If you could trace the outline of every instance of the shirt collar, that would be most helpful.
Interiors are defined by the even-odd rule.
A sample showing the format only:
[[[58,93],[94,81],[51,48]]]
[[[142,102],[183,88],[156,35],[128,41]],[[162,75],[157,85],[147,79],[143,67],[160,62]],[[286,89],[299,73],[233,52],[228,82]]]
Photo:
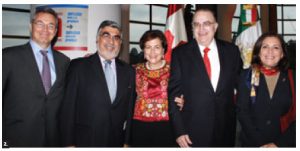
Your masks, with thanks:
[[[105,59],[98,53],[97,53],[100,59],[102,65],[104,65],[104,62],[107,60]],[[112,61],[112,64],[110,64],[114,66],[115,62],[115,58],[110,60]]]
[[[51,46],[50,44],[46,49],[41,48],[36,42],[31,39],[30,40],[30,44],[35,55],[36,54],[40,54],[40,50],[47,50],[50,55],[52,55],[52,51]]]
[[[217,47],[215,39],[214,38],[210,44],[209,44],[208,48],[210,48],[210,50],[214,50],[212,51],[217,50]],[[205,47],[206,46],[204,46],[200,44],[198,44],[199,47],[201,52],[203,52]]]

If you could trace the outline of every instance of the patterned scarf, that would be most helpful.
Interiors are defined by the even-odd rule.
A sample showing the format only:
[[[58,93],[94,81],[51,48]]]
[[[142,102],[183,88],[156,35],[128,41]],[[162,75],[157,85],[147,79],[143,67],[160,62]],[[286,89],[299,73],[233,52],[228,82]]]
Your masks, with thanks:
[[[264,75],[268,76],[272,76],[278,73],[279,69],[278,71],[278,68],[276,68],[268,69],[262,66],[260,66],[260,70]]]
[[[259,85],[260,70],[258,69],[261,69],[257,66],[252,66],[252,68],[247,75],[246,83],[247,83],[248,88],[250,88],[250,98],[251,104],[254,104],[256,101],[256,95],[257,89]]]

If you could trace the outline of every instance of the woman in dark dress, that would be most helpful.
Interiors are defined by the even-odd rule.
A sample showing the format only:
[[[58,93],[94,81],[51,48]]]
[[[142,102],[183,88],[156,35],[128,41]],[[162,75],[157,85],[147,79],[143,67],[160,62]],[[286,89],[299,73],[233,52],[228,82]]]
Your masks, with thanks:
[[[240,137],[242,146],[247,147],[295,147],[296,143],[296,125],[294,81],[295,79],[292,72],[287,70],[288,64],[287,51],[282,37],[276,34],[266,33],[259,38],[255,44],[253,52],[251,67],[245,70],[241,73],[238,91],[237,102],[237,114],[242,130]]]

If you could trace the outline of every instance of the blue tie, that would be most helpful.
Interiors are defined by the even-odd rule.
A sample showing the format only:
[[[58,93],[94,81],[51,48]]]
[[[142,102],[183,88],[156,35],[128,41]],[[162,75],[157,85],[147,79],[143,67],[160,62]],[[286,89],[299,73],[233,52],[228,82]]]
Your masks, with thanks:
[[[115,76],[111,66],[112,61],[110,60],[106,60],[105,62],[104,60],[105,67],[104,71],[107,84],[108,88],[111,101],[113,103],[114,100],[116,96],[116,87]]]

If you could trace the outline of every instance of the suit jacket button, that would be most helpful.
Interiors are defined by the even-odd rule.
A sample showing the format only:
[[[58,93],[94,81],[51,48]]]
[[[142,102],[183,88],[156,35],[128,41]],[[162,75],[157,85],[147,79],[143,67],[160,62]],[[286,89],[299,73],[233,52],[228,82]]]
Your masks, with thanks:
[[[271,120],[267,120],[266,123],[268,125],[272,124],[271,123]]]

